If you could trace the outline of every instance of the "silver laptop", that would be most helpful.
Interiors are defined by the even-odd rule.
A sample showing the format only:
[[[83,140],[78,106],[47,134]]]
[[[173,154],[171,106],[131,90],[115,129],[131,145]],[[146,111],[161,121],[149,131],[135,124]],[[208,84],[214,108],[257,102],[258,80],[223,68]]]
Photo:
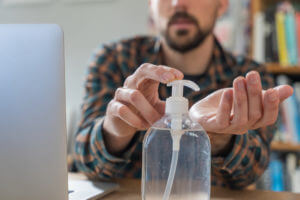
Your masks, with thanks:
[[[67,148],[66,133],[64,56],[63,37],[62,30],[56,25],[0,25],[0,199],[3,200],[68,200],[68,180],[66,152]],[[82,183],[85,191],[80,191],[80,181],[70,185],[76,189],[69,188],[74,200],[83,192],[87,193],[87,195],[80,196],[80,199],[86,199],[91,198],[90,190],[87,182]],[[104,193],[117,185],[110,186],[106,188],[107,184],[96,193],[95,184],[92,184],[92,189],[94,196],[100,193]]]

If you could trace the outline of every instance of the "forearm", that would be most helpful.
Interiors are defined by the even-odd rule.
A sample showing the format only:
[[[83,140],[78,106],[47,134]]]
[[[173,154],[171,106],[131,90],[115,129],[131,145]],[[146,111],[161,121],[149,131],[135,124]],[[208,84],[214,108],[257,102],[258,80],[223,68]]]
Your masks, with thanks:
[[[106,117],[103,123],[103,136],[104,142],[109,153],[116,156],[121,156],[122,152],[126,149],[137,131],[133,128],[121,126],[122,127],[116,126],[118,125],[114,126],[111,122],[115,119],[110,119]],[[124,122],[115,122],[115,124],[121,125]]]
[[[129,176],[133,174],[130,170],[134,170],[132,165],[131,158],[137,153],[135,140],[139,134],[131,133],[132,137],[125,140],[120,138],[107,138],[107,134],[103,132],[103,123],[102,119],[106,114],[109,104],[114,97],[117,89],[123,86],[124,77],[122,71],[116,58],[117,53],[114,46],[103,46],[92,58],[91,63],[88,68],[88,73],[85,85],[85,96],[82,108],[82,118],[77,133],[75,154],[77,168],[86,174],[91,177],[109,178]],[[116,133],[115,128],[121,128],[118,124],[112,127],[112,133]],[[116,145],[117,149],[110,149]],[[115,156],[121,152],[120,156]]]
[[[104,142],[102,130],[102,124],[103,120],[100,118],[94,120],[93,124],[82,129],[78,133],[76,138],[75,149],[76,167],[77,165],[78,170],[84,173],[88,176],[94,178],[108,179],[110,178],[123,177],[125,173],[124,169],[129,162],[129,158],[125,157],[121,158],[110,154],[108,151]]]

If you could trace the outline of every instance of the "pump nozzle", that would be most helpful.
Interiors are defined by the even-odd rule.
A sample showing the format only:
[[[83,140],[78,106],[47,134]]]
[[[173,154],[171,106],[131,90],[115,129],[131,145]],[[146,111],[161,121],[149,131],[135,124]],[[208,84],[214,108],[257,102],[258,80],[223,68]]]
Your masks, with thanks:
[[[187,113],[188,111],[188,101],[187,99],[183,97],[183,92],[184,86],[188,87],[194,90],[194,91],[198,91],[200,90],[199,86],[195,83],[189,80],[175,80],[175,81],[168,83],[167,86],[172,86],[172,96],[167,99],[166,106],[166,113],[172,114],[178,114]]]
[[[173,81],[167,84],[168,87],[172,86],[172,96],[181,97],[183,96],[183,87],[185,86],[190,88],[194,90],[194,91],[198,91],[200,90],[199,86],[195,83],[189,80],[177,80]]]

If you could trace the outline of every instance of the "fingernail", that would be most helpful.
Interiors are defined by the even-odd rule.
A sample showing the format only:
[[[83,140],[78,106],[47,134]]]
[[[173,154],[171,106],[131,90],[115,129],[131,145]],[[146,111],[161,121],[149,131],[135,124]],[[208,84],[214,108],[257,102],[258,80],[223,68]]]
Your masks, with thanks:
[[[226,92],[225,95],[226,99],[231,100],[232,94],[230,92]]]
[[[237,85],[237,86],[239,90],[243,90],[244,88],[244,82],[242,80],[238,80]]]
[[[250,83],[253,85],[256,85],[258,82],[258,78],[256,74],[251,74],[249,78],[250,79]]]
[[[167,82],[173,79],[174,79],[174,75],[171,73],[167,72],[162,75],[163,80]]]
[[[178,71],[175,71],[176,77],[179,78],[182,76],[182,73]]]
[[[276,101],[278,98],[278,96],[275,90],[273,90],[269,93],[268,98],[270,101]]]

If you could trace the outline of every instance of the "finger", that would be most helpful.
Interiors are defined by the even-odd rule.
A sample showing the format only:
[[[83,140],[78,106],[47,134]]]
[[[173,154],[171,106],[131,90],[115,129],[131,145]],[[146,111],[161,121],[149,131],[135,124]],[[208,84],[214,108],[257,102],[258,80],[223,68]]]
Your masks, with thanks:
[[[152,124],[160,118],[161,116],[145,98],[142,93],[137,90],[126,88],[118,88],[116,92],[115,99],[118,101],[125,102],[130,104],[136,108],[136,109],[141,115],[150,125]]]
[[[182,79],[184,75],[183,74],[183,73],[176,69],[165,66],[159,65],[159,66],[147,63],[142,65],[135,71],[135,73],[126,79],[124,86],[127,87],[134,89],[139,87],[139,86],[144,80],[148,79],[163,83],[167,83],[176,79]]]
[[[231,118],[231,114],[233,99],[233,91],[232,89],[228,89],[223,92],[219,106],[217,112],[216,118],[216,122],[217,128],[224,131],[228,126],[229,128]]]
[[[113,100],[112,101],[110,107],[110,113],[114,116],[119,118],[129,125],[137,129],[143,130],[144,129],[147,127],[147,123],[146,125],[140,117],[139,117],[131,110],[125,105],[117,101]]]
[[[258,73],[259,72],[252,71],[248,73],[246,77],[247,87],[248,107],[248,122],[250,126],[251,126],[257,122],[262,116],[262,110],[263,112],[262,103],[262,88],[260,76]]]
[[[237,134],[244,132],[247,128],[248,116],[248,106],[247,93],[245,85],[245,80],[243,77],[239,77],[234,80],[233,87],[234,91],[233,92],[233,118],[231,122],[231,129]]]
[[[154,107],[162,116],[165,112],[165,109],[166,103],[167,102],[159,100],[154,106]]]
[[[280,103],[284,101],[287,98],[291,96],[292,96],[293,92],[293,88],[291,86],[287,85],[280,85],[282,86],[278,86],[274,88],[274,89],[278,91],[278,92]]]
[[[263,100],[263,105],[264,111],[263,116],[260,121],[258,121],[252,129],[255,129],[271,125],[275,123],[277,119],[280,99],[279,98],[279,94],[277,90],[273,89],[269,89],[264,93]]]

